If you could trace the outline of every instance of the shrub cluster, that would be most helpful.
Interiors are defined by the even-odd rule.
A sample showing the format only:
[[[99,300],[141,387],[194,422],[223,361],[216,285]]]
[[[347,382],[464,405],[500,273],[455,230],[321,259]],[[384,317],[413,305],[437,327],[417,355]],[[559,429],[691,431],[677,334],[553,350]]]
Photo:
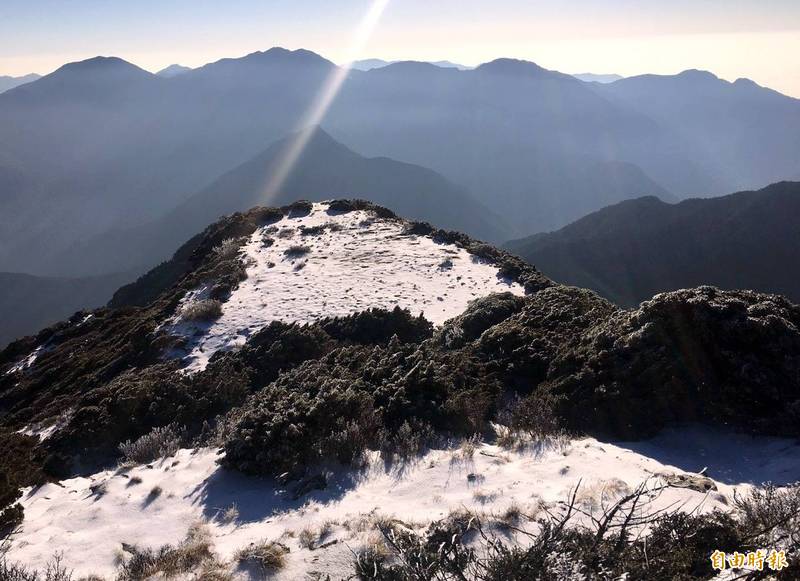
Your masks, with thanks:
[[[168,457],[177,452],[181,444],[181,435],[178,427],[174,424],[161,427],[157,427],[134,441],[127,440],[119,445],[119,449],[122,455],[121,463],[130,465],[146,464],[160,458]]]
[[[422,534],[390,523],[381,523],[380,528],[387,551],[368,547],[355,556],[354,571],[359,580],[424,581],[547,581],[553,579],[572,581],[615,579],[682,580],[714,578],[710,557],[715,550],[747,552],[767,547],[787,550],[789,566],[781,571],[742,571],[737,579],[760,579],[795,580],[800,572],[800,561],[796,554],[799,531],[796,509],[800,496],[800,486],[796,485],[783,492],[783,503],[772,503],[768,493],[754,493],[742,499],[732,513],[689,514],[678,510],[659,512],[650,508],[648,496],[654,491],[643,486],[607,508],[602,514],[588,522],[581,519],[575,501],[578,491],[559,509],[535,520],[522,516],[530,521],[525,528],[514,527],[517,542],[508,542],[503,532],[509,525],[484,521],[476,515],[456,513],[431,525]],[[765,516],[754,521],[746,515],[753,513]]]
[[[342,347],[319,359],[306,362],[293,370],[282,374],[274,382],[255,394],[239,409],[232,412],[234,427],[225,444],[225,464],[246,472],[279,474],[286,471],[296,471],[306,464],[330,457],[354,458],[366,447],[394,453],[416,441],[408,432],[415,428],[427,434],[431,429],[467,435],[484,430],[501,394],[500,385],[487,374],[479,361],[463,353],[445,352],[434,348],[430,341],[404,345],[393,339],[387,345]],[[337,450],[348,450],[344,457]],[[423,442],[412,445],[419,449]]]

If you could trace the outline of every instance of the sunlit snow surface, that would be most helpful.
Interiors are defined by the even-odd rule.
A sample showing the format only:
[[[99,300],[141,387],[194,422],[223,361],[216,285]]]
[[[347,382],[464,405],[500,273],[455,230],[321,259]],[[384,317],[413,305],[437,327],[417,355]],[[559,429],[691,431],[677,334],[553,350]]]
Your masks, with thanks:
[[[530,515],[541,505],[565,501],[580,483],[578,498],[582,510],[594,511],[647,480],[706,468],[719,489],[708,493],[673,487],[654,500],[649,509],[673,508],[688,511],[728,510],[736,489],[740,494],[767,479],[781,485],[795,481],[800,470],[800,446],[792,440],[741,435],[693,426],[667,431],[652,440],[636,443],[604,442],[591,438],[574,439],[557,446],[510,451],[488,444],[478,445],[473,457],[465,457],[457,450],[431,450],[409,465],[388,467],[378,459],[363,473],[332,467],[328,487],[297,499],[272,479],[248,477],[219,467],[217,450],[180,450],[176,455],[126,472],[112,470],[23,490],[24,524],[12,541],[10,558],[31,565],[42,565],[56,551],[63,551],[67,566],[75,568],[76,576],[92,574],[113,575],[115,559],[124,542],[150,548],[180,541],[194,522],[208,521],[215,553],[227,561],[239,549],[261,539],[278,540],[290,547],[286,568],[275,577],[282,580],[313,579],[315,570],[330,574],[332,580],[351,578],[353,553],[375,534],[356,525],[371,514],[397,518],[415,527],[440,519],[452,511],[467,509],[488,520],[515,505]],[[327,522],[332,526],[324,542],[338,541],[323,549],[309,550],[300,546],[298,536],[303,529],[318,527]],[[218,516],[235,503],[240,514],[232,522],[222,522]]]
[[[307,323],[325,317],[344,316],[371,308],[407,308],[438,325],[463,312],[471,300],[497,292],[525,293],[522,286],[499,276],[497,267],[455,245],[438,243],[425,236],[405,235],[403,222],[378,219],[367,211],[340,213],[330,211],[326,203],[314,204],[311,214],[301,216],[290,216],[256,231],[242,250],[247,266],[248,277],[224,304],[222,317],[210,325],[178,323],[172,326],[172,332],[188,338],[185,359],[189,372],[204,369],[212,353],[242,345],[253,334],[273,320]],[[286,250],[299,244],[311,250],[303,256],[286,256]],[[208,289],[198,289],[185,298],[184,302],[203,298]],[[329,226],[321,233],[303,235],[302,228]],[[265,239],[274,240],[271,246],[265,245]]]

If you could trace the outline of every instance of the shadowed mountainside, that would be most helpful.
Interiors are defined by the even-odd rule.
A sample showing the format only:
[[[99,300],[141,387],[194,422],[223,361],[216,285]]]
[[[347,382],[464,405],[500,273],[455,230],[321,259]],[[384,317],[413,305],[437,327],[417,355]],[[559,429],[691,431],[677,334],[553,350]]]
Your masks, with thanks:
[[[528,260],[553,279],[566,284],[590,288],[621,305],[633,306],[659,292],[707,284],[730,289],[748,289],[783,294],[795,301],[800,301],[800,228],[796,219],[800,212],[800,182],[781,182],[758,191],[742,192],[717,198],[686,200],[676,204],[668,204],[654,197],[626,201],[591,214],[555,232],[540,234],[507,243],[504,247]]]
[[[0,273],[0,349],[13,340],[38,332],[43,328],[68,317],[77,311],[96,308],[106,304],[118,288],[132,280],[134,274],[120,274],[76,279],[41,277],[15,273]]]

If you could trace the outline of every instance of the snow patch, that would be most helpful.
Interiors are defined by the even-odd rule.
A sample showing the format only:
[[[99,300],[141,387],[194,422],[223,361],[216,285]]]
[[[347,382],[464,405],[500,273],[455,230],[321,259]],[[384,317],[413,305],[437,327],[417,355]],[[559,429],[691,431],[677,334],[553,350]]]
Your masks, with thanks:
[[[40,354],[44,352],[47,346],[43,344],[34,349],[29,355],[18,362],[6,371],[6,375],[12,375],[16,373],[24,371],[32,366]]]
[[[172,321],[170,332],[185,338],[187,343],[183,353],[189,371],[203,370],[214,352],[240,347],[252,335],[272,321],[307,323],[326,317],[345,316],[371,308],[407,308],[416,315],[421,313],[436,326],[462,313],[470,301],[499,291],[525,295],[524,286],[501,277],[496,266],[453,244],[439,244],[427,236],[405,235],[403,222],[379,219],[372,212],[360,211],[338,213],[329,211],[326,203],[316,203],[308,215],[291,215],[256,231],[242,249],[248,276],[224,303],[222,316],[212,323]],[[205,287],[189,293],[180,306],[207,297],[209,289]]]
[[[46,425],[43,423],[36,424],[28,426],[16,432],[31,437],[37,437],[43,442],[68,424],[74,412],[73,410],[69,410],[62,413],[53,423]]]

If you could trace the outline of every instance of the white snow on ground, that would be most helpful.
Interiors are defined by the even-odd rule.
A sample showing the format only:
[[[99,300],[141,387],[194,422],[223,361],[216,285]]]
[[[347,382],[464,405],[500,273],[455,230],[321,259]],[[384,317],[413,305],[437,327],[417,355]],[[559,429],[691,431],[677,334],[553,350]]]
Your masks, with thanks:
[[[328,316],[344,316],[371,308],[407,308],[438,325],[464,311],[469,301],[496,292],[509,291],[523,296],[523,286],[499,277],[497,267],[454,245],[437,243],[428,237],[403,235],[403,223],[378,219],[369,212],[332,213],[326,203],[317,203],[309,215],[288,217],[254,232],[243,250],[248,276],[224,303],[222,317],[210,324],[174,322],[170,330],[189,339],[186,356],[187,370],[194,371],[204,369],[211,354],[243,345],[250,336],[273,320],[307,323]],[[301,229],[325,225],[334,226],[317,235],[301,235]],[[184,303],[205,298],[209,289],[201,288],[185,297]],[[310,252],[301,256],[288,256],[285,251],[293,246],[307,246]],[[265,238],[275,241],[270,247],[264,244]]]
[[[45,349],[45,345],[40,345],[29,354],[29,355],[22,359],[6,371],[6,375],[11,375],[27,369],[31,367],[39,356]]]
[[[5,372],[6,375],[11,375],[29,369],[36,361],[40,355],[49,351],[52,347],[49,341],[48,341],[37,347],[28,355],[20,360]],[[84,324],[94,316],[93,314],[89,314],[76,324],[76,327]]]
[[[59,430],[67,425],[73,414],[73,410],[68,410],[60,415],[52,424],[34,424],[17,431],[18,433],[33,437],[37,437],[42,441],[43,441],[49,438]]]
[[[286,569],[279,574],[278,579],[299,579],[320,570],[337,580],[351,575],[352,550],[363,546],[370,534],[356,524],[371,514],[398,518],[411,526],[421,526],[464,508],[487,515],[500,514],[513,503],[530,513],[542,504],[564,501],[580,480],[579,500],[587,510],[654,477],[708,468],[707,474],[716,481],[717,491],[702,493],[687,489],[669,488],[654,501],[652,509],[678,505],[684,510],[707,511],[728,506],[734,492],[768,480],[783,484],[797,480],[800,474],[800,445],[790,440],[745,437],[700,427],[668,431],[653,440],[634,444],[601,442],[588,437],[538,451],[511,452],[482,443],[469,459],[452,450],[432,450],[405,469],[388,468],[376,460],[366,472],[356,475],[338,468],[331,476],[328,488],[295,500],[272,480],[247,477],[218,467],[216,450],[180,450],[175,456],[127,472],[109,471],[26,490],[21,501],[25,509],[25,521],[19,535],[14,538],[10,558],[40,566],[56,551],[63,551],[67,563],[78,574],[113,574],[114,560],[124,542],[146,547],[179,542],[192,524],[207,519],[218,555],[227,560],[239,549],[262,539],[279,540],[291,548]],[[317,528],[328,522],[331,530],[321,542],[336,542],[323,549],[311,550],[300,547],[297,536],[304,528]],[[222,523],[218,516],[235,503],[240,514],[235,522]]]

